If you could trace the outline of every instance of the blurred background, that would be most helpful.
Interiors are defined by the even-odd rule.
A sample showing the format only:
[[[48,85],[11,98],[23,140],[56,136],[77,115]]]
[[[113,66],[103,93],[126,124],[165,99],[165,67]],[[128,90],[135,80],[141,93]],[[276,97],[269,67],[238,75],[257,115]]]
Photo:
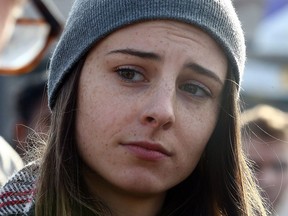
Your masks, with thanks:
[[[272,105],[284,111],[288,111],[288,0],[233,0],[234,4],[237,10],[243,25],[245,31],[248,57],[242,85],[241,96],[243,103],[243,110],[252,107],[260,103],[264,103]],[[15,139],[15,122],[17,122],[17,107],[19,107],[19,95],[25,85],[31,81],[31,77],[44,71],[46,72],[50,55],[55,45],[52,45],[46,56],[47,61],[43,61],[40,65],[29,74],[18,76],[0,76],[0,135],[4,137],[9,143],[13,143],[13,139]],[[64,24],[73,0],[43,0],[51,7],[49,7]],[[26,106],[25,101],[20,99],[22,108]]]
[[[288,111],[288,0],[234,0],[234,4],[237,10],[245,32],[247,51],[247,62],[243,80],[243,84],[241,93],[244,104],[244,108],[249,108],[260,103],[267,103],[285,111]]]
[[[41,101],[40,95],[35,95],[29,88],[30,85],[36,86],[38,81],[40,83],[47,78],[47,72],[49,59],[53,50],[55,46],[56,41],[49,46],[49,49],[45,53],[43,62],[42,60],[39,65],[30,72],[22,75],[0,75],[0,135],[14,147],[17,141],[16,134],[17,128],[16,124],[25,124],[29,126],[33,127],[22,120],[24,113],[19,112],[19,109],[25,107],[25,106],[32,111],[31,104],[31,99],[26,101],[20,98],[24,95],[26,99],[30,93],[30,98],[38,97]],[[62,24],[64,24],[69,12],[73,2],[73,0],[42,0],[48,8],[58,20]],[[29,18],[34,18],[38,16],[39,11],[36,11],[35,8],[29,8],[23,12],[26,16],[29,15]],[[16,48],[20,49],[20,45],[16,44]],[[5,5],[4,1],[0,0],[0,5],[2,1]],[[31,37],[31,33],[27,36]],[[29,111],[23,111],[27,113]]]

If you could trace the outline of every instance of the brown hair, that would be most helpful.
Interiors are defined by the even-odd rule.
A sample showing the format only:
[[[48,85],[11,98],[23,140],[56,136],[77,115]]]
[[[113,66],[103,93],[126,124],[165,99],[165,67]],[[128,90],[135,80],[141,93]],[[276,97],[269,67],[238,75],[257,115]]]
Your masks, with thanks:
[[[168,191],[162,210],[159,215],[181,215],[185,216],[192,215],[215,216],[226,215],[245,216],[266,215],[263,205],[241,149],[238,100],[238,90],[231,73],[229,73],[223,93],[218,123],[196,168],[188,178],[173,188]],[[36,216],[43,216],[60,215],[70,216],[75,215],[79,216],[84,215],[110,215],[109,210],[98,198],[92,197],[83,183],[80,170],[81,165],[81,161],[78,154],[75,139],[75,112],[77,101],[77,88],[80,71],[83,65],[84,60],[82,60],[60,90],[52,115],[51,129],[44,156],[41,166],[39,179],[37,188],[36,207]]]
[[[272,106],[268,105],[261,104],[254,107],[243,112],[242,117],[242,128],[243,136],[247,137],[246,136],[265,139],[265,140],[274,139],[280,139],[282,140],[287,138],[288,132],[288,114]]]

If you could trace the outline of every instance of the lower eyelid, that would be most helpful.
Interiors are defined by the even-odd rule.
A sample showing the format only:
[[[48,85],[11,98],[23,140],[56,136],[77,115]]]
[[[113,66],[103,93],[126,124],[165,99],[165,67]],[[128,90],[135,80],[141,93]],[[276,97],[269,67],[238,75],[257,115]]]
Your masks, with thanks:
[[[188,89],[183,88],[183,86],[179,86],[179,89],[187,94],[191,97],[204,98],[211,97],[211,93],[209,92],[207,92],[207,90],[197,85],[192,84],[195,86],[191,88],[196,88],[198,89],[190,89],[193,91],[188,91],[190,90]],[[195,93],[194,91],[195,90]]]
[[[209,88],[202,84],[198,82],[193,82],[189,83],[186,84],[190,84],[193,85],[205,92],[208,96],[212,96],[212,94]]]
[[[115,71],[121,79],[122,80],[129,83],[130,83],[147,82],[145,75],[140,71],[134,68],[135,67],[127,66],[121,66],[113,69],[114,73]],[[120,73],[122,72],[126,72],[124,71],[134,73],[134,77],[132,78],[136,78],[136,80],[132,79],[128,79],[126,76],[126,78],[122,75],[125,75]]]

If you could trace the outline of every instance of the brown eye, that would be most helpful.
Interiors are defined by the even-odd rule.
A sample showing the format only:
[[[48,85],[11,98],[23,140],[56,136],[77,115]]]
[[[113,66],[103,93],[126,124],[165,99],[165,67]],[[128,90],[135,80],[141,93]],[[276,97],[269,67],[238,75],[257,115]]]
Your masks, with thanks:
[[[120,67],[116,69],[116,71],[122,80],[126,81],[127,82],[138,82],[145,81],[145,78],[142,73],[137,70],[133,68],[127,67]]]
[[[179,87],[179,89],[188,93],[194,96],[200,97],[204,97],[211,96],[211,94],[209,90],[205,87],[199,84],[195,83],[184,83],[186,84],[181,84]]]
[[[118,72],[119,74],[120,75],[124,78],[130,80],[132,80],[135,76],[135,72],[130,70],[122,70]]]

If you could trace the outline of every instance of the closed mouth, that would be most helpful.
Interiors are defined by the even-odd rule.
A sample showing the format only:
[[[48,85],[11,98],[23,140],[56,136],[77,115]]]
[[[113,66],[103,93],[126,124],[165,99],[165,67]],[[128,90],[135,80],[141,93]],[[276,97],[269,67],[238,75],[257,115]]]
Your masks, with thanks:
[[[166,149],[161,145],[157,143],[145,142],[130,142],[128,143],[121,143],[121,145],[125,147],[141,158],[153,160],[159,159],[172,156],[172,153]]]

